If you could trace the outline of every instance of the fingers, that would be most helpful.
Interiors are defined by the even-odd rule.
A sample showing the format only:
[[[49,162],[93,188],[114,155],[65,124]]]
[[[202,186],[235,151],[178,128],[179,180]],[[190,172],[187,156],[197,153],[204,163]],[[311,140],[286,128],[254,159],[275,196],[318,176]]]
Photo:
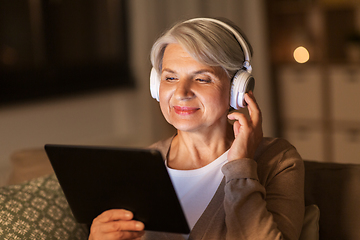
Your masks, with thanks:
[[[144,224],[141,222],[133,220],[128,221],[120,220],[116,220],[118,221],[102,222],[101,227],[101,231],[107,233],[117,231],[140,231],[144,230]]]
[[[248,105],[248,110],[250,115],[250,119],[253,123],[255,125],[261,124],[262,122],[262,115],[259,107],[252,91],[248,92],[250,93],[246,93],[244,98],[246,102]]]
[[[263,137],[262,126],[262,119],[261,112],[253,94],[250,92],[245,95],[245,100],[248,104],[249,118],[244,114],[236,111],[228,115],[229,120],[236,120],[233,124],[234,133],[235,139],[228,153],[228,159],[229,161],[237,159],[248,158],[254,158],[255,152]]]
[[[91,227],[90,232],[91,239],[97,240],[98,239],[140,239],[141,236],[144,235],[144,227],[145,227],[143,223],[139,221],[133,220],[133,216],[132,212],[126,210],[120,209],[109,210],[104,212],[94,219],[93,223]]]
[[[101,214],[96,218],[93,220],[97,220],[101,222],[106,222],[120,220],[131,220],[133,217],[133,213],[130,211],[122,209],[112,209],[114,210],[109,210],[104,212]]]
[[[236,138],[240,131],[240,127],[241,128],[245,130],[245,129],[249,129],[249,124],[248,120],[244,114],[236,112],[234,112],[230,114],[229,113],[228,118],[231,120],[235,120],[234,125],[233,123],[234,133],[235,138]]]
[[[102,233],[101,235],[93,236],[96,234],[91,233],[90,237],[89,235],[89,240],[118,240],[122,239],[127,240],[140,240],[141,238],[145,233],[146,232],[142,231],[140,232],[120,232]]]

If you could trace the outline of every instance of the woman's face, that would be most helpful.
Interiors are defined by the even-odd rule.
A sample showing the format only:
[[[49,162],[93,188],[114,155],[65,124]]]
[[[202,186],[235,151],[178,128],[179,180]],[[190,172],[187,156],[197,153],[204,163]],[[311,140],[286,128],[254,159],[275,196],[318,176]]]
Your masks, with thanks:
[[[224,70],[219,67],[211,67],[198,62],[194,59],[178,44],[171,44],[166,47],[163,58],[160,88],[159,92],[160,106],[163,114],[167,121],[174,126],[178,130],[191,132],[202,131],[211,131],[219,127],[223,131],[222,127],[226,126],[229,106],[230,82]]]

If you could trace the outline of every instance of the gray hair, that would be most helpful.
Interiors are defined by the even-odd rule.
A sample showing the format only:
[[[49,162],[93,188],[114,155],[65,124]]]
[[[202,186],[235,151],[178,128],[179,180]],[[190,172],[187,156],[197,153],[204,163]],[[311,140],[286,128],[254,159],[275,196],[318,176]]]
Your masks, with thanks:
[[[174,43],[180,44],[194,59],[203,64],[210,66],[223,68],[229,77],[232,78],[237,71],[243,68],[244,60],[244,54],[241,46],[232,33],[227,29],[213,21],[200,19],[198,20],[186,21],[175,24],[172,28],[163,34],[153,45],[150,56],[152,65],[156,71],[160,74],[162,69],[162,61],[165,50],[168,45]],[[244,39],[247,43],[250,53],[252,52],[252,48],[239,28],[228,20],[220,19],[225,23],[235,29]]]

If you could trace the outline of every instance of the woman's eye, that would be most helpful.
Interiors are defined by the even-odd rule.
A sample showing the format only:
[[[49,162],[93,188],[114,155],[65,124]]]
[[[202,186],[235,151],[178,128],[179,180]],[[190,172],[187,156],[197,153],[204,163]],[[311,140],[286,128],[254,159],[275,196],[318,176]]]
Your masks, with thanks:
[[[196,81],[203,83],[209,83],[212,81],[209,79],[201,78],[197,78]]]
[[[173,81],[177,79],[174,77],[165,77],[165,80],[168,81]]]

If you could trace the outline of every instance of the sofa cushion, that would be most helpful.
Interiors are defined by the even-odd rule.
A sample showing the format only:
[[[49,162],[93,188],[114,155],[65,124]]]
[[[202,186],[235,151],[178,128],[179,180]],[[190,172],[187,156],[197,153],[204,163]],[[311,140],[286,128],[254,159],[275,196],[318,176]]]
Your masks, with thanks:
[[[319,238],[319,225],[320,211],[317,205],[313,204],[313,205],[306,206],[305,211],[304,221],[301,233],[299,240],[318,240]]]
[[[55,175],[55,173],[47,176],[38,178],[18,185],[13,185],[0,188],[0,239],[60,239],[64,240],[69,239],[87,239],[88,233],[86,226],[77,223],[74,218]]]

